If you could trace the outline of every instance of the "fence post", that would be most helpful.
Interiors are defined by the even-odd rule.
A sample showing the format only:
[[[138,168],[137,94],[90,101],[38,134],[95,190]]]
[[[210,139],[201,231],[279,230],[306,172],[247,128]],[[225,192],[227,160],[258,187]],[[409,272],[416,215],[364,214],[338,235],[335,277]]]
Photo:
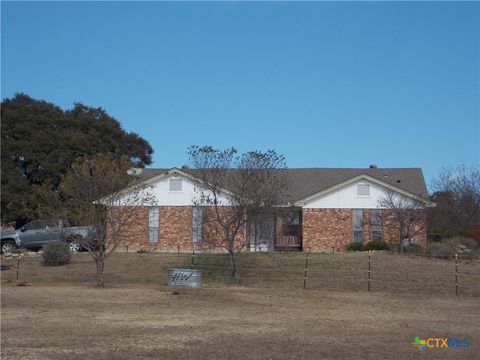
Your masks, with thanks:
[[[19,271],[20,267],[19,269],[20,261],[20,254],[17,254],[17,258],[16,275],[16,285],[18,285],[19,281]]]
[[[370,292],[371,282],[371,250],[369,250],[368,255],[368,286],[367,291]]]
[[[193,246],[192,256],[191,263],[191,268],[195,267],[194,266],[195,258],[195,243]]]
[[[308,261],[310,249],[308,249],[306,256],[305,262],[304,279],[303,288],[305,291],[306,287],[307,278],[308,268]]]
[[[455,253],[455,293],[457,297],[458,295],[458,255],[459,254]]]

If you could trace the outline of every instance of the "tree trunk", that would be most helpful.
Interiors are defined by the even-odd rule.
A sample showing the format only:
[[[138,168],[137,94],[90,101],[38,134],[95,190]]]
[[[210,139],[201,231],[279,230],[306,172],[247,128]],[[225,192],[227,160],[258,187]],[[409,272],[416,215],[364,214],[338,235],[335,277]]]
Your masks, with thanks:
[[[96,260],[96,287],[104,287],[104,281],[103,277],[104,267],[104,259],[100,259]]]
[[[399,246],[399,253],[402,254],[404,253],[404,240],[405,239],[401,238]]]
[[[232,280],[235,280],[236,278],[236,266],[235,257],[234,253],[229,251],[230,260],[231,272],[231,276]]]

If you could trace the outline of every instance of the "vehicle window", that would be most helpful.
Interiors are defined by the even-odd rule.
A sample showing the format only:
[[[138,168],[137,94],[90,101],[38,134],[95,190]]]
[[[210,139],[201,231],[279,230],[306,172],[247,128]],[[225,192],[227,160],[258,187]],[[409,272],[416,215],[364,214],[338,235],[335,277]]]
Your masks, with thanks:
[[[31,221],[33,222],[28,223],[22,227],[26,230],[30,230],[39,229],[42,227],[41,221],[37,220],[35,221]]]
[[[26,224],[23,228],[26,230],[32,230],[50,228],[55,228],[59,227],[59,221],[55,219],[48,219],[46,220],[36,220]]]
[[[45,220],[45,224],[44,222],[45,227],[54,228],[60,227],[59,226],[59,220],[53,219],[49,220]]]

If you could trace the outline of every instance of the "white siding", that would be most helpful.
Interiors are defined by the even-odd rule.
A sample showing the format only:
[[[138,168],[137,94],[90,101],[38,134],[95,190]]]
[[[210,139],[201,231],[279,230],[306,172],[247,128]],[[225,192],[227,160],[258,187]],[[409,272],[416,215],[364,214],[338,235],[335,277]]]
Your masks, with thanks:
[[[168,174],[149,184],[148,186],[148,190],[144,190],[154,196],[154,206],[190,206],[194,205],[194,200],[200,197],[199,195],[196,184],[190,179],[179,174]],[[170,179],[182,179],[181,191],[170,191]],[[222,204],[227,204],[227,198],[222,196],[221,200]],[[127,200],[123,205],[128,205],[128,200]],[[128,199],[128,194],[123,198]]]
[[[365,180],[359,180],[334,191],[323,195],[309,201],[302,207],[307,208],[336,208],[359,209],[373,209],[379,207],[379,201],[386,196],[385,195],[387,188],[372,182]],[[361,196],[357,195],[357,184],[366,184],[370,185],[370,196]],[[404,195],[398,194],[399,197]]]

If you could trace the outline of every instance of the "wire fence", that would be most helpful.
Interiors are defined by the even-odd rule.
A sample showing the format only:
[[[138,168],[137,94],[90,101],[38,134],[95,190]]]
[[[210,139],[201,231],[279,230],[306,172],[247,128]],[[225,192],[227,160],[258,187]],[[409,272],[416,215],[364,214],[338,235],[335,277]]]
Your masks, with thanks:
[[[457,255],[453,258],[441,259],[432,256],[402,255],[379,252],[338,254],[294,253],[240,254],[237,258],[235,280],[232,279],[232,269],[227,254],[198,253],[186,254],[161,253],[147,254],[116,254],[106,263],[105,276],[106,281],[115,284],[151,284],[166,285],[168,270],[172,268],[185,268],[201,270],[203,283],[207,286],[213,286],[229,284],[257,287],[271,287],[304,290],[355,291],[450,295],[457,296],[480,296],[480,260],[471,259]],[[13,259],[10,269],[16,282],[62,282],[71,283],[92,281],[92,261],[86,254],[74,257],[70,265],[53,267],[45,266],[39,267],[40,259],[28,260]]]

